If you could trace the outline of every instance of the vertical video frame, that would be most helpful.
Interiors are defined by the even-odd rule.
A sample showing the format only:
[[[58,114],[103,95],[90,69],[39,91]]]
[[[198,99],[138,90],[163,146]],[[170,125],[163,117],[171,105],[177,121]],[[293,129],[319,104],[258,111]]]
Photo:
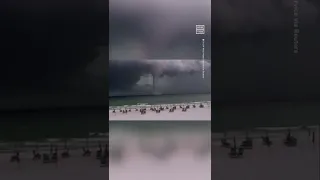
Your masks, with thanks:
[[[109,68],[109,120],[211,120],[211,28],[210,19],[211,15],[210,0],[205,0],[198,1],[192,0],[184,1],[180,0],[170,1],[148,0],[109,0],[110,7]]]

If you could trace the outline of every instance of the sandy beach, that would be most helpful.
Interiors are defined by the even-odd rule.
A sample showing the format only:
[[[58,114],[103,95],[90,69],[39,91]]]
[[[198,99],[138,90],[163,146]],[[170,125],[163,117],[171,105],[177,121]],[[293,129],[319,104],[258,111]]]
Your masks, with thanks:
[[[95,157],[95,153],[97,149],[95,142],[91,142],[91,149],[92,153],[91,157],[83,157],[81,148],[85,143],[84,139],[80,140],[74,141],[71,146],[70,151],[70,158],[66,159],[62,159],[60,155],[62,151],[59,149],[59,159],[57,163],[44,164],[41,160],[37,161],[32,160],[32,148],[30,147],[26,147],[22,149],[20,154],[21,162],[19,163],[13,163],[9,162],[12,152],[2,153],[0,155],[0,169],[1,179],[6,180],[44,180],[42,179],[51,180],[67,180],[71,179],[84,180],[92,179],[99,180],[104,180],[108,178],[108,167],[100,167],[100,162]],[[44,146],[42,143],[43,147],[38,149],[40,149],[40,153],[49,152],[49,148]],[[108,141],[105,139],[100,139],[101,143],[105,143]],[[61,150],[63,145],[58,143],[53,144],[58,145]],[[31,143],[28,144],[32,146]]]
[[[199,179],[204,180],[211,180],[211,175],[210,170],[211,166],[210,149],[210,131],[209,127],[204,131],[196,131],[187,133],[183,132],[163,131],[154,132],[146,136],[141,134],[124,132],[110,133],[110,161],[109,176],[110,180],[124,180],[128,179],[147,180],[178,180],[182,179],[191,180]],[[113,148],[118,149],[122,149],[122,158],[120,159],[113,155]]]
[[[183,121],[190,120],[211,120],[211,103],[210,105],[205,105],[203,109],[198,107],[194,108],[192,107],[185,112],[183,112],[181,108],[177,108],[175,111],[170,113],[168,109],[166,109],[160,113],[157,113],[152,111],[147,108],[147,113],[142,115],[139,111],[135,111],[134,107],[133,109],[132,107],[132,111],[127,113],[127,114],[120,113],[119,110],[115,113],[113,113],[113,110],[109,110],[109,120],[161,120],[179,120]],[[161,106],[166,107],[166,103]]]
[[[287,128],[282,129],[278,128],[274,129],[270,128],[269,136],[273,144],[271,147],[264,146],[260,137],[265,136],[265,132],[256,132],[250,133],[250,137],[255,137],[252,150],[245,150],[242,158],[234,159],[228,158],[229,149],[220,147],[220,138],[224,136],[221,134],[212,134],[212,178],[216,180],[236,179],[241,180],[285,180],[283,179],[297,180],[306,179],[311,180],[315,180],[319,179],[319,132],[317,127],[315,130],[315,144],[313,144],[306,130],[292,130],[292,135],[297,138],[299,144],[295,147],[288,147],[284,146],[283,141],[286,135]],[[245,137],[244,132],[231,132],[226,135],[231,139],[228,141],[232,143],[232,137],[236,135],[237,139],[236,139],[238,146]]]

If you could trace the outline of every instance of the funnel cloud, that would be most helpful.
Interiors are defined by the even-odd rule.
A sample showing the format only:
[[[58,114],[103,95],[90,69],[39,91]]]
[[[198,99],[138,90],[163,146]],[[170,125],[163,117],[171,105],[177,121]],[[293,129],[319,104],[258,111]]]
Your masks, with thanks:
[[[207,61],[194,60],[110,60],[109,63],[109,87],[111,95],[115,92],[120,91],[125,92],[132,91],[135,85],[140,81],[142,77],[146,75],[150,75],[160,80],[166,77],[169,81],[176,77],[185,78],[189,76],[194,76],[197,80],[202,79],[201,75],[203,70],[208,74],[211,70],[210,69],[210,61],[206,60]],[[209,78],[204,80],[207,84],[211,81]],[[203,88],[208,88],[207,86]],[[173,88],[174,86],[170,87]]]

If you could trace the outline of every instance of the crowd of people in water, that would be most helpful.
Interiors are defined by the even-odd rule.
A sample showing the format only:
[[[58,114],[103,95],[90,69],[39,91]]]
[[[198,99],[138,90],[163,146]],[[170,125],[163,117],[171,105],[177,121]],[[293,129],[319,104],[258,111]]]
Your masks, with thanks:
[[[159,113],[166,111],[167,109],[169,113],[173,113],[174,112],[179,108],[180,108],[182,112],[186,112],[189,110],[187,109],[196,108],[203,108],[205,107],[204,103],[200,103],[199,105],[193,104],[174,105],[162,105],[152,106],[148,109],[152,112]],[[115,114],[118,112],[123,114],[127,114],[127,113],[135,111],[136,112],[140,112],[141,114],[142,115],[147,113],[147,109],[149,108],[143,107],[139,108],[120,108],[118,111],[115,109],[112,110],[112,113]]]
[[[230,149],[229,156],[231,158],[238,158],[243,157],[244,153],[245,150],[249,150],[253,149],[253,139],[249,136],[247,131],[245,139],[241,142],[240,146],[237,146],[236,139],[235,135],[233,138],[233,143],[228,142],[227,138],[225,133],[223,138],[220,139],[221,145],[221,147]],[[297,138],[292,135],[290,130],[289,128],[287,134],[283,142],[283,144],[287,147],[296,147],[297,145]],[[271,147],[273,144],[268,134],[268,131],[266,131],[266,135],[265,136],[261,136],[262,144],[263,145],[269,147]],[[303,128],[308,130],[308,136],[312,138],[311,139],[312,143],[315,144],[315,131],[312,131],[312,133],[311,133],[311,129]]]
[[[59,158],[58,151],[58,147],[52,144],[50,146],[50,151],[51,152],[47,153],[40,154],[38,149],[35,149],[32,151],[33,155],[32,159],[33,161],[37,161],[42,160],[43,164],[54,163],[58,163]],[[96,153],[96,158],[100,163],[100,167],[108,167],[109,150],[108,145],[109,144],[105,144],[105,146],[103,149],[101,144],[99,142],[98,147]],[[11,162],[13,162],[20,163],[21,161],[20,155],[20,151],[16,151],[15,150],[14,155],[11,156],[10,161]],[[66,159],[71,157],[71,155],[67,146],[65,146],[63,151],[60,153],[62,159]],[[82,156],[85,157],[91,157],[91,150],[87,147],[83,147],[82,149],[83,151]]]

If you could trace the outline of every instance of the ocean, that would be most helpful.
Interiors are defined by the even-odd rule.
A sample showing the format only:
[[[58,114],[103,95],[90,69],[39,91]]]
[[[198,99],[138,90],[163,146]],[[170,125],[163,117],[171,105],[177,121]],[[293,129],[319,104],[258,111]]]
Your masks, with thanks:
[[[0,139],[8,138],[8,136],[17,137],[16,134],[22,134],[26,137],[30,134],[34,134],[34,136],[60,136],[62,131],[74,136],[82,136],[89,131],[100,131],[104,132],[108,131],[108,121],[107,106],[95,109],[70,109],[34,112],[14,112],[5,114],[3,113],[0,114]],[[262,103],[238,105],[225,105],[221,106],[218,104],[212,103],[212,131],[222,131],[230,129],[243,129],[255,127],[270,126],[283,126],[312,125],[320,123],[320,103]]]
[[[133,105],[135,105],[138,103],[159,104],[180,103],[192,102],[207,101],[211,101],[211,94],[183,94],[181,95],[157,95],[151,96],[153,95],[139,96],[133,96],[113,97],[109,97],[109,106]]]
[[[132,120],[161,120],[159,121],[168,120],[177,120],[181,121],[192,120],[190,121],[197,120],[211,120],[211,103],[210,105],[211,98],[211,94],[182,94],[178,95],[169,95],[137,96],[115,97],[110,98],[109,103],[109,119],[112,121],[117,120],[115,121]],[[136,107],[133,107],[133,111],[129,112],[125,114],[119,112],[114,113],[113,110],[114,109],[124,108],[120,106],[126,106],[127,109],[132,105],[142,104],[153,105],[161,105],[165,107],[169,104],[180,104],[189,103],[193,102],[197,102],[198,107],[200,102],[204,104],[204,108],[195,108],[191,107],[188,111],[184,112],[180,109],[177,110],[172,113],[170,113],[168,109],[166,109],[160,113],[157,113],[150,111],[148,106],[146,114],[142,115],[137,111],[135,111]]]
[[[10,139],[14,140],[19,139],[28,139],[52,137],[54,138],[63,136],[84,137],[90,132],[107,132],[109,129],[109,124],[107,112],[107,107],[103,107],[99,109],[69,109],[40,112],[23,112],[7,114],[0,114],[0,140]],[[264,103],[248,104],[250,103],[242,105],[229,105],[219,106],[219,104],[212,104],[212,118],[211,123],[212,127],[212,131],[219,132],[235,129],[236,130],[241,129],[243,130],[255,127],[266,127],[310,125],[320,124],[320,103]],[[20,133],[20,137],[16,135]]]

